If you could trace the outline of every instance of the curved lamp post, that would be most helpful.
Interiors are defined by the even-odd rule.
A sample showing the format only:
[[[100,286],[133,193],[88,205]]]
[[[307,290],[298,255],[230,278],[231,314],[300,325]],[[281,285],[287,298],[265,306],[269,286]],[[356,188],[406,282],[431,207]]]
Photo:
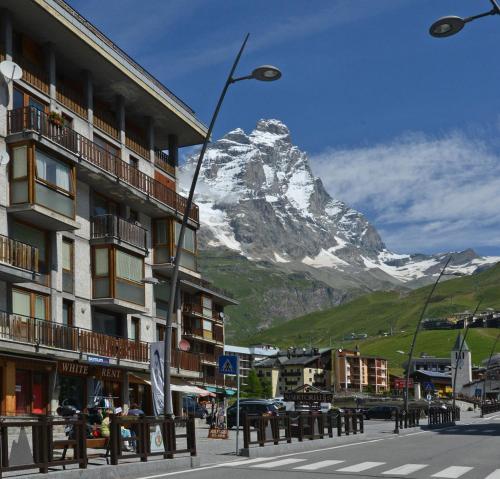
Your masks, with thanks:
[[[449,256],[439,275],[432,288],[427,298],[417,323],[410,350],[408,354],[408,361],[405,381],[404,402],[404,410],[407,414],[408,410],[409,389],[408,386],[411,363],[418,334],[422,321],[428,305],[437,286],[440,280],[444,276],[462,276],[462,274],[457,272],[455,273],[444,273],[453,256]]]
[[[493,7],[490,11],[464,18],[456,16],[447,16],[439,19],[430,26],[429,33],[434,37],[439,38],[451,36],[461,31],[467,23],[480,18],[493,15],[500,15],[500,7],[497,0],[490,0]]]
[[[263,65],[253,70],[251,74],[241,77],[233,77],[250,34],[247,34],[233,64],[226,81],[215,109],[205,138],[198,158],[189,193],[178,238],[173,271],[171,281],[170,295],[166,323],[164,355],[164,413],[165,417],[169,417],[173,416],[173,412],[171,396],[171,376],[170,372],[172,343],[171,345],[172,331],[172,326],[174,311],[174,305],[176,301],[177,287],[181,254],[185,231],[193,201],[194,193],[202,163],[217,117],[227,91],[230,85],[239,81],[250,79],[268,82],[278,80],[282,75],[279,69],[270,65]],[[146,282],[155,282],[153,281],[143,281]]]

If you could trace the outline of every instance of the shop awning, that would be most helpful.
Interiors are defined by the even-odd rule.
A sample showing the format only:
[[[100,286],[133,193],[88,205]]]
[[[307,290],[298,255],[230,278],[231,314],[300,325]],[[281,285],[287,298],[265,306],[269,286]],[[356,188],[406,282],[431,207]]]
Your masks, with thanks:
[[[228,396],[231,396],[236,394],[236,390],[228,389],[226,389],[222,387],[217,387],[207,386],[206,389],[212,393],[220,394],[224,394]]]

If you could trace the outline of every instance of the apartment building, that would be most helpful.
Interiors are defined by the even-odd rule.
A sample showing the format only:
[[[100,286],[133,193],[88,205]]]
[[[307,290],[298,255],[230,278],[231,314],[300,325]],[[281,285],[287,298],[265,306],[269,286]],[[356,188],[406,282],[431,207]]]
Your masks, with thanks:
[[[257,362],[268,357],[276,355],[279,351],[279,349],[270,345],[260,345],[247,347],[228,345],[224,345],[224,354],[231,356],[239,356],[240,378],[241,384],[246,384],[246,380],[251,369],[253,369]]]
[[[362,355],[359,350],[352,350],[338,349],[332,351],[332,359],[333,367],[331,371],[331,382],[334,386],[336,392],[346,391],[347,392],[352,391],[380,393],[389,389],[388,372],[388,363],[386,359],[377,357]]]
[[[20,80],[0,76],[0,154],[9,153],[10,161],[0,167],[0,414],[53,413],[62,400],[83,409],[94,397],[103,397],[120,406],[138,401],[149,412],[149,342],[163,339],[169,295],[169,281],[186,199],[176,191],[176,171],[179,148],[202,143],[207,129],[195,116],[195,112],[62,0],[0,0],[0,60],[12,60],[23,69]],[[198,207],[193,205],[182,250],[180,282],[174,326],[172,363],[173,391],[191,383],[216,387],[225,383],[216,373],[216,357],[222,353],[224,341],[223,309],[235,301],[202,278],[197,269],[197,233],[200,221]],[[157,277],[158,285],[144,284],[144,277]],[[175,411],[179,413],[179,395],[174,392]],[[182,352],[178,346],[182,338],[186,341]]]
[[[330,349],[320,350],[316,348],[308,349],[292,348],[260,361],[255,364],[255,368],[259,377],[266,377],[271,383],[272,393],[273,397],[281,397],[285,392],[294,390],[303,385],[311,385],[323,390],[330,389]]]

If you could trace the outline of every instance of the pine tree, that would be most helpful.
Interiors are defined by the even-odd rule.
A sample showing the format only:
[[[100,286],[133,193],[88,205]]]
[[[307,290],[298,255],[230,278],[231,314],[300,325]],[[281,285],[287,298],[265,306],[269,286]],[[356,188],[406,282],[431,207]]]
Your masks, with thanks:
[[[262,389],[261,382],[255,371],[256,370],[250,370],[247,379],[247,384],[242,387],[242,394],[246,397],[261,398],[263,393]]]

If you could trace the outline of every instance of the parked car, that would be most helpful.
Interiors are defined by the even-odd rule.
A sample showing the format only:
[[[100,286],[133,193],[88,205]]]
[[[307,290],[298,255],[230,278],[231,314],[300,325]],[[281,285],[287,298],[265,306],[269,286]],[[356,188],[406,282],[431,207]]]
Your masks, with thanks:
[[[183,408],[188,415],[203,419],[207,417],[208,413],[207,409],[201,406],[194,398],[187,396],[183,396]]]
[[[375,406],[368,409],[364,412],[365,419],[386,419],[386,420],[390,419],[395,420],[396,414],[398,407],[394,406]]]
[[[240,410],[239,415],[240,419],[240,423],[242,423],[244,414],[252,414],[267,415],[278,416],[278,409],[271,401],[263,400],[246,400],[244,401],[240,401]],[[230,406],[227,411],[227,420],[228,428],[232,428],[235,427],[237,420],[237,409],[236,405]]]

